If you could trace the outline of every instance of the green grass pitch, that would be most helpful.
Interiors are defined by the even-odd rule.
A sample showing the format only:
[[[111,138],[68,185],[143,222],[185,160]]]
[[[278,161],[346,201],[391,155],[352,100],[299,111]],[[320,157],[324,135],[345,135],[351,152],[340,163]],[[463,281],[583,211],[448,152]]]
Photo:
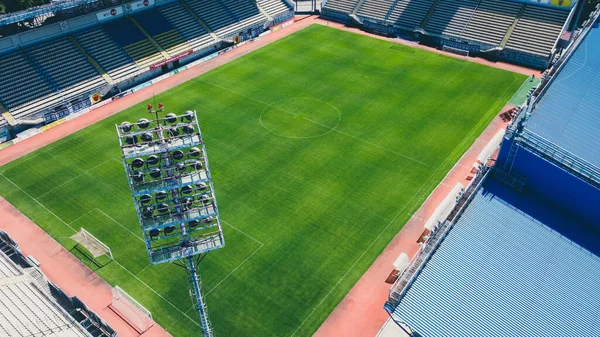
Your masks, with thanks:
[[[314,24],[294,34],[157,96],[169,111],[197,110],[207,148],[225,232],[226,248],[210,253],[200,266],[210,315],[217,336],[309,336],[315,331],[464,152],[525,80],[524,76]],[[146,115],[144,102],[0,168],[0,194],[67,248],[74,246],[68,237],[82,226],[111,247],[116,261],[96,270],[108,283],[119,285],[151,311],[157,321],[175,336],[197,336],[199,327],[190,301],[184,271],[173,265],[149,266],[122,165],[114,124],[127,120],[134,121]]]

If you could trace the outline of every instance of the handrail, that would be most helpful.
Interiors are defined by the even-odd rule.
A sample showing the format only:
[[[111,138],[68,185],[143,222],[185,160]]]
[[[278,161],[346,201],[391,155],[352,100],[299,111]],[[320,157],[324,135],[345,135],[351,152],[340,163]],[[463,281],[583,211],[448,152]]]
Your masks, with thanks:
[[[396,307],[399,303],[437,249],[453,227],[458,219],[472,199],[483,183],[492,169],[488,166],[484,166],[476,176],[473,182],[460,197],[455,206],[440,227],[435,229],[432,233],[429,238],[415,255],[409,264],[404,270],[400,276],[394,283],[390,289],[387,304],[392,307]]]
[[[519,141],[522,146],[527,147],[535,151],[544,156],[544,158],[553,160],[558,164],[563,167],[569,168],[576,175],[591,183],[600,189],[600,168],[592,164],[578,156],[529,130],[525,129],[522,133],[517,136],[517,141]]]

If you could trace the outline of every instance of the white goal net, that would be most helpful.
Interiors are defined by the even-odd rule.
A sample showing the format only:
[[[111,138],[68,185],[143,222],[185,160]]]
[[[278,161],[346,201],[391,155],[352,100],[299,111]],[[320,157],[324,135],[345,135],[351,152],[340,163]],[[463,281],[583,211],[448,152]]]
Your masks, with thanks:
[[[112,290],[113,299],[109,307],[114,312],[127,322],[127,323],[139,333],[142,334],[152,327],[154,323],[151,312],[139,303],[132,297],[119,287],[115,286]]]
[[[81,228],[77,233],[70,237],[80,245],[86,248],[92,255],[94,259],[105,254],[113,260],[113,256],[110,248],[83,228]]]
[[[451,47],[447,46],[443,46],[442,49],[443,51],[459,55],[468,57],[469,55],[469,51],[461,49]]]

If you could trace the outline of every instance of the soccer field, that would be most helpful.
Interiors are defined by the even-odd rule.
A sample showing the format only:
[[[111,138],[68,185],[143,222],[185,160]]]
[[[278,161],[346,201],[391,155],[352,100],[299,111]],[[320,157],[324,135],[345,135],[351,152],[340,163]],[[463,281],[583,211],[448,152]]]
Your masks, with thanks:
[[[465,151],[524,81],[525,76],[318,25],[313,25],[157,96],[169,111],[197,110],[207,150],[225,233],[226,248],[210,253],[200,266],[209,312],[217,336],[309,336],[316,330]],[[0,168],[0,194],[68,249],[75,244],[67,238],[82,226],[110,246],[116,260],[97,270],[105,280],[126,290],[153,313],[154,319],[175,336],[199,336],[184,271],[173,265],[150,266],[144,247],[121,160],[114,124],[146,117],[145,102],[120,113]]]

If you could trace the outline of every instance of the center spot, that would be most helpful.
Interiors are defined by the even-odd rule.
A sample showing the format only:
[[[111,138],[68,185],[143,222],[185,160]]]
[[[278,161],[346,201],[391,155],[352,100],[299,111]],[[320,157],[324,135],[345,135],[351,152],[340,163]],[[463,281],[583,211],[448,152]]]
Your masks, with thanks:
[[[335,106],[320,100],[311,98],[289,98],[274,103],[263,110],[260,116],[260,121],[261,125],[271,132],[282,137],[293,138],[310,138],[317,137],[332,132],[337,126],[341,119],[341,115]]]

